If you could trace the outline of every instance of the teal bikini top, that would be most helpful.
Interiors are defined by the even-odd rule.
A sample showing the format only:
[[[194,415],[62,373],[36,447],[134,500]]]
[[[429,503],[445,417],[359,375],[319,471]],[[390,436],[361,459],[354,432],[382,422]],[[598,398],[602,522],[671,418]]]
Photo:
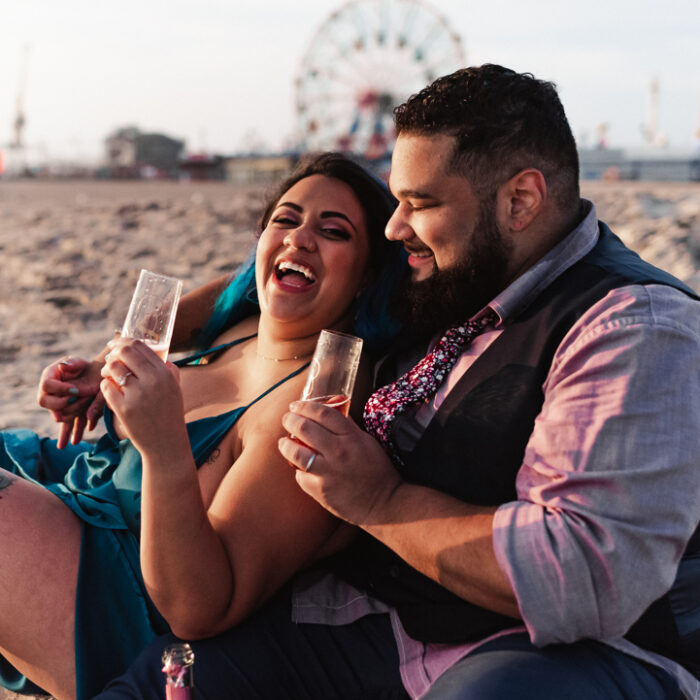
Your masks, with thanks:
[[[106,410],[104,417],[108,435],[114,445],[121,453],[118,468],[114,470],[112,479],[120,505],[121,514],[128,528],[138,536],[140,526],[141,456],[129,440],[119,440],[114,430],[112,413]],[[307,362],[271,386],[247,404],[218,415],[192,421],[186,425],[193,457],[198,468],[203,464],[221,442],[225,435],[245,411],[284,383],[306,369],[311,363]],[[201,358],[221,351],[255,337],[255,334],[193,354],[174,363],[178,366],[195,366]]]
[[[192,451],[198,467],[203,464],[220,442],[228,431],[236,422],[245,411],[284,383],[304,371],[311,364],[307,362],[271,386],[246,405],[238,407],[219,415],[193,421],[187,425]],[[254,338],[257,334],[253,334],[200,352],[174,362],[178,367],[195,366],[204,357],[225,350],[238,344]]]

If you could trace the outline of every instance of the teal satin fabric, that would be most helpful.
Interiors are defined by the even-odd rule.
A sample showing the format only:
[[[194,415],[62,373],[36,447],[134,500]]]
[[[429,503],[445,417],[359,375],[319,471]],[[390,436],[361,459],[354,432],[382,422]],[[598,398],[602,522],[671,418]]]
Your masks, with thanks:
[[[27,429],[10,430],[0,433],[0,467],[31,481],[41,484],[61,499],[80,518],[83,528],[76,606],[76,672],[78,685],[77,698],[83,700],[93,697],[107,681],[123,672],[142,648],[156,636],[170,630],[148,597],[141,575],[139,556],[142,464],[140,454],[128,440],[119,440],[114,432],[111,413],[105,415],[106,433],[95,444],[84,442],[58,450],[54,439],[44,438]],[[248,404],[219,415],[191,422],[187,426],[192,453],[198,467],[204,463],[226,434],[247,409],[283,383],[305,370],[307,363],[282,379]],[[0,685],[16,692],[32,694],[43,692],[0,656]],[[243,338],[223,346],[219,346],[178,363],[183,364],[248,339]]]

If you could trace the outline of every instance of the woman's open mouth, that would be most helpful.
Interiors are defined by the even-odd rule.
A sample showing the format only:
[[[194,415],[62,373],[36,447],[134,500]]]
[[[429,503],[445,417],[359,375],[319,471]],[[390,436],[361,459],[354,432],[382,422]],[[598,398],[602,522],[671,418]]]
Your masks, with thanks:
[[[314,273],[310,268],[300,264],[288,261],[283,261],[275,266],[275,276],[278,282],[284,287],[289,287],[300,290],[307,288],[316,282],[316,278]]]

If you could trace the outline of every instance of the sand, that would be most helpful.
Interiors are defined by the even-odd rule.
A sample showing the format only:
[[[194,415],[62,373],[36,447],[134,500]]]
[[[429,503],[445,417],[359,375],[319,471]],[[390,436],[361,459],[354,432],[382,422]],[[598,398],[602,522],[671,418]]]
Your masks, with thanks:
[[[56,427],[49,415],[35,404],[36,385],[43,367],[68,353],[89,357],[100,350],[115,328],[121,325],[141,267],[183,278],[186,291],[237,266],[251,246],[264,188],[243,188],[223,183],[8,182],[0,182],[0,403],[0,428],[28,427],[54,435]],[[626,242],[651,261],[700,290],[700,184],[596,183],[583,183],[584,194],[595,201],[601,215]]]
[[[140,268],[182,277],[186,291],[236,267],[250,248],[265,187],[239,187],[223,183],[28,182],[0,182],[0,429],[26,427],[55,436],[57,428],[48,414],[36,405],[36,386],[44,366],[68,353],[91,357],[122,323]],[[583,194],[596,203],[599,213],[628,244],[649,260],[700,290],[700,184],[622,183],[583,183]],[[0,700],[19,697],[0,691]]]
[[[235,268],[250,250],[262,198],[260,189],[243,189],[217,182],[201,186],[174,183],[12,182],[0,184],[0,320],[0,428],[29,427],[42,431],[56,431],[52,420],[36,405],[35,390],[42,369],[52,361],[68,353],[89,357],[101,349],[104,343],[122,323],[141,267],[182,278],[185,291]]]

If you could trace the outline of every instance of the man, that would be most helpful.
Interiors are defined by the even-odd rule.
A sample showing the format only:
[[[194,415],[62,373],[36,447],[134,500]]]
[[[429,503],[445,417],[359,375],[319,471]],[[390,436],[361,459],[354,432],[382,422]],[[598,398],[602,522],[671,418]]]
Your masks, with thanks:
[[[577,155],[573,138],[553,85],[497,66],[487,65],[442,77],[396,110],[397,139],[389,183],[399,205],[387,228],[387,237],[404,242],[413,275],[403,298],[406,325],[432,345],[412,343],[379,370],[386,385],[371,398],[365,411],[366,432],[328,407],[295,403],[283,421],[286,429],[306,444],[282,438],[279,449],[297,468],[298,485],[334,514],[363,531],[351,547],[298,579],[245,624],[218,638],[195,644],[195,684],[202,697],[278,697],[575,698],[697,698],[700,672],[700,476],[694,464],[700,451],[700,304],[694,292],[628,251],[579,196]],[[101,697],[149,697],[157,692],[159,643]]]

